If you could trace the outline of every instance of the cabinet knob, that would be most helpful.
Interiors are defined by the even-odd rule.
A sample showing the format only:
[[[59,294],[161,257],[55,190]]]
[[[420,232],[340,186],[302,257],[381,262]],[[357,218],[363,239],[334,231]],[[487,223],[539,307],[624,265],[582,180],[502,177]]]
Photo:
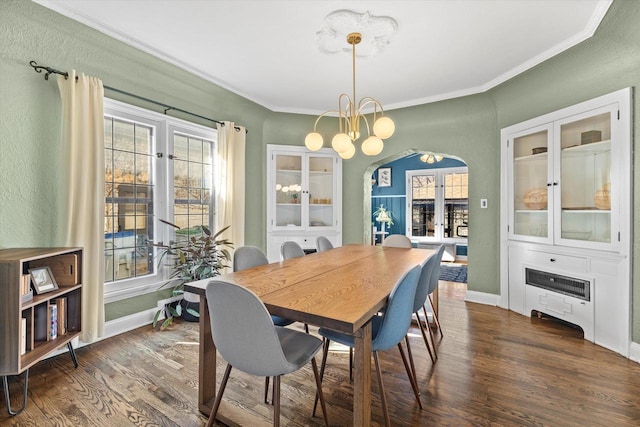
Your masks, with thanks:
[[[554,258],[550,258],[550,262],[556,262],[556,259]]]
[[[547,187],[549,187],[553,185],[551,183],[547,183]]]

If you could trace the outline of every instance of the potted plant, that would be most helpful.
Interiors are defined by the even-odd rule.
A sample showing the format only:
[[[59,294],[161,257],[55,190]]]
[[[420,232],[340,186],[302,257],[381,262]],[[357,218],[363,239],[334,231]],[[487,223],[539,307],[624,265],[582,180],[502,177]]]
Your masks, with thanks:
[[[197,226],[184,229],[168,221],[160,220],[162,222],[176,229],[176,238],[167,245],[160,243],[153,245],[162,249],[158,262],[159,266],[164,260],[172,269],[169,281],[163,284],[160,289],[169,285],[173,286],[172,293],[174,297],[184,296],[184,284],[189,282],[217,276],[223,268],[228,267],[227,262],[232,259],[228,248],[234,247],[231,241],[218,237],[230,227],[225,227],[213,235],[207,226]],[[199,305],[198,300],[192,301],[183,298],[175,304],[168,304],[165,310],[159,309],[154,316],[153,327],[155,328],[163,311],[167,312],[166,317],[159,328],[163,330],[173,323],[175,317],[193,318],[197,320],[199,316]]]
[[[384,227],[393,225],[392,213],[388,210],[387,210],[382,203],[374,212],[373,215],[376,221],[383,225],[382,231],[385,231]]]

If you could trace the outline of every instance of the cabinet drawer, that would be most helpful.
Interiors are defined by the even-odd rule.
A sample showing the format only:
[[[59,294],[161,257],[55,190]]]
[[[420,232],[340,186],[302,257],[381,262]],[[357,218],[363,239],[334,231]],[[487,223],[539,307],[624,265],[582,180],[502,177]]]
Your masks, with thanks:
[[[279,248],[282,243],[286,241],[293,241],[297,243],[304,249],[315,249],[315,245],[316,237],[302,236],[285,236],[281,237],[274,238],[274,242]]]
[[[554,253],[543,252],[530,250],[526,259],[527,263],[540,267],[559,269],[563,271],[569,271],[577,273],[586,273],[588,267],[587,258],[574,256],[562,255]]]

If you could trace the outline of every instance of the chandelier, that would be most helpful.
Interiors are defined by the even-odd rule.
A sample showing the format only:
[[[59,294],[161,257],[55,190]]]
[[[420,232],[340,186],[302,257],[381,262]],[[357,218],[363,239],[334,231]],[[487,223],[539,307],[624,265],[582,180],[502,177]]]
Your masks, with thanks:
[[[330,113],[337,113],[339,125],[339,131],[332,139],[332,148],[344,159],[351,159],[354,155],[356,150],[354,142],[361,137],[360,126],[362,120],[366,126],[367,138],[362,142],[361,149],[365,155],[374,156],[379,154],[384,148],[383,140],[392,136],[395,129],[394,123],[389,117],[385,117],[381,103],[372,97],[364,97],[356,102],[355,60],[356,56],[355,48],[362,40],[362,34],[354,32],[347,35],[346,41],[352,46],[353,82],[353,97],[351,98],[345,93],[338,96],[338,110],[330,110],[321,114],[315,121],[313,131],[305,137],[305,146],[312,151],[316,151],[323,147],[323,136],[315,130],[320,119]],[[368,119],[361,113],[365,107],[373,107],[373,135],[371,135]]]
[[[433,164],[433,163],[442,161],[444,157],[440,155],[429,154],[425,154],[420,157],[421,161],[429,164]]]

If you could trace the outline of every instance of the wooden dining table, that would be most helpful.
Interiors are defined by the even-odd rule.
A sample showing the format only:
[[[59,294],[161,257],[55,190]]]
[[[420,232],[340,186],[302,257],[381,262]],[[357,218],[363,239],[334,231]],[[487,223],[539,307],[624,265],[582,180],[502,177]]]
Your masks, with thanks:
[[[354,372],[353,426],[369,426],[371,417],[371,318],[385,306],[389,295],[394,286],[405,273],[435,253],[432,249],[411,249],[364,245],[346,245],[330,250],[227,274],[211,279],[206,279],[185,284],[185,290],[200,295],[199,410],[209,416],[216,394],[216,348],[211,335],[211,327],[205,292],[207,284],[213,280],[222,280],[243,286],[253,291],[263,302],[271,314],[297,321],[355,335]],[[241,408],[223,402],[216,418],[228,425],[255,425],[264,424],[263,420],[253,417]]]

